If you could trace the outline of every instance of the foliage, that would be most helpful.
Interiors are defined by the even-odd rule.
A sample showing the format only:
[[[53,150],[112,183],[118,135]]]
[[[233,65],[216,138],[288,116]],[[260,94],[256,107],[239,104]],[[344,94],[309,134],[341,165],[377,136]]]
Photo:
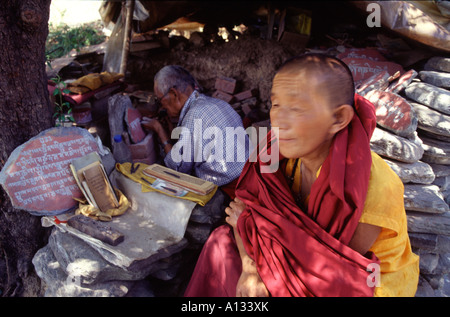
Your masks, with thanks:
[[[55,83],[56,87],[52,95],[56,97],[55,104],[53,118],[56,119],[56,126],[62,126],[64,122],[68,119],[72,122],[76,122],[75,121],[72,114],[72,105],[68,102],[63,100],[63,93],[70,93],[65,82],[61,80],[61,79],[58,75],[56,78],[52,78],[51,81]]]
[[[99,44],[105,41],[106,37],[102,32],[100,26],[95,23],[90,23],[75,27],[71,27],[68,25],[62,23],[56,26],[49,22],[49,32],[46,43],[46,55],[48,60],[50,60],[61,57],[69,53],[73,49],[78,51],[85,46]]]

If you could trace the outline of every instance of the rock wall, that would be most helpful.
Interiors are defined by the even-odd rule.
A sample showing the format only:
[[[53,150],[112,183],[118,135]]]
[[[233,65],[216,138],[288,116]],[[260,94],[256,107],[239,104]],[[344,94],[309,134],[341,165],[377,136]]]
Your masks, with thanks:
[[[359,92],[373,102],[376,108],[378,125],[371,141],[372,150],[382,156],[403,181],[405,188],[404,201],[407,214],[409,234],[413,251],[420,256],[420,277],[418,290],[415,296],[450,296],[450,213],[449,209],[450,197],[450,93],[450,58],[440,57],[432,57],[418,73],[414,70],[405,76],[411,76],[406,84],[398,85],[405,77],[399,79],[383,89],[366,89]]]

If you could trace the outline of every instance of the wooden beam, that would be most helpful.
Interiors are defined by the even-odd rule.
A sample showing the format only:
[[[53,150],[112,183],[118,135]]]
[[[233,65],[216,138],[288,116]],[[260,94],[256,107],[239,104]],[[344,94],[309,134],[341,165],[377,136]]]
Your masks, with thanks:
[[[124,75],[126,71],[129,52],[130,50],[130,46],[132,30],[132,26],[133,16],[135,4],[135,0],[128,1],[122,1],[122,10],[125,10],[125,15],[126,19],[125,23],[124,38],[122,50],[121,62],[120,67],[120,73]]]

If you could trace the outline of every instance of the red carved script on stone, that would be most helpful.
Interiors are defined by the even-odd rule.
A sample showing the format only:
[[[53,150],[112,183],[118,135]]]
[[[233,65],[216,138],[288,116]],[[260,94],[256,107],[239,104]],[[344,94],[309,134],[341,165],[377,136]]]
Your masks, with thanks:
[[[367,59],[357,58],[345,58],[341,60],[347,64],[352,73],[354,80],[357,84],[362,80],[366,79],[381,71],[387,71],[391,77],[393,75],[399,70],[401,74],[405,72],[402,66],[393,62],[389,62],[375,61]]]
[[[78,204],[73,198],[81,198],[82,194],[74,179],[69,166],[72,160],[98,150],[96,141],[86,130],[78,128],[52,128],[33,138],[15,150],[11,155],[1,175],[0,180],[8,194],[13,205],[17,208],[26,210],[35,215],[49,215],[61,213],[74,207]]]
[[[383,127],[401,136],[408,136],[413,134],[417,127],[417,119],[415,116],[411,106],[405,99],[395,94],[388,92],[378,90],[374,90],[365,95],[365,98],[372,102],[374,104],[376,111],[377,123]]]

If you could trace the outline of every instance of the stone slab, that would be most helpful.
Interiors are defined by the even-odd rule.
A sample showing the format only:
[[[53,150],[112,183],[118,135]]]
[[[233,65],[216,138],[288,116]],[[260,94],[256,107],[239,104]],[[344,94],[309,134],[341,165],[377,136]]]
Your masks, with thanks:
[[[416,233],[409,233],[409,237],[411,242],[411,246],[425,251],[436,253],[450,253],[450,236],[432,234]]]
[[[120,147],[114,140],[114,135],[122,135],[126,130],[126,126],[124,123],[125,117],[125,113],[127,109],[132,108],[132,103],[130,97],[126,95],[117,94],[112,96],[108,99],[108,121],[110,134],[111,149],[114,154]]]
[[[385,57],[377,50],[376,49],[364,48],[349,48],[351,49],[346,48],[344,52],[340,53],[337,57],[340,59],[349,58],[353,58],[366,59],[374,61],[387,61]]]
[[[444,199],[446,203],[450,205],[450,176],[445,176],[443,177],[436,177],[434,183],[433,181],[433,185],[435,185],[439,187]]]
[[[450,143],[441,141],[427,137],[421,136],[423,143],[423,147],[424,151],[423,156],[423,162],[433,163],[437,164],[450,165]]]
[[[433,289],[434,291],[434,297],[449,297],[450,295],[450,275],[448,274],[427,274],[425,273],[421,275],[427,280],[427,281]]]
[[[114,187],[122,191],[131,202],[131,206],[123,215],[115,217],[107,224],[112,228],[121,232],[125,237],[124,241],[116,246],[112,246],[68,226],[64,223],[57,223],[50,217],[44,217],[42,221],[44,226],[54,225],[63,230],[75,235],[86,242],[98,252],[106,260],[115,265],[130,271],[137,271],[159,259],[164,258],[185,248],[187,244],[184,235],[189,218],[195,203],[190,201],[182,200],[156,192],[142,192],[141,185],[129,179],[116,170],[109,176]],[[69,214],[67,217],[73,216]]]
[[[450,72],[450,58],[448,57],[444,57],[436,56],[429,59],[424,66],[425,71],[426,70],[435,70],[439,71]]]
[[[228,200],[225,195],[221,190],[218,190],[210,200],[203,206],[197,204],[192,211],[189,221],[190,223],[193,222],[205,224],[216,225],[222,220],[224,219],[226,215],[224,211],[227,206],[228,208]]]
[[[121,243],[125,239],[124,235],[120,232],[112,228],[102,221],[98,221],[86,216],[80,214],[70,218],[66,224],[78,230],[102,241],[110,245],[115,246]]]
[[[420,273],[423,274],[431,274],[435,272],[437,267],[438,267],[439,261],[439,255],[437,254],[432,253],[418,252],[419,258],[420,256],[419,265]]]
[[[400,93],[411,83],[413,79],[417,77],[418,73],[415,70],[411,69],[411,70],[407,71],[391,84],[389,86],[386,90],[387,91],[398,94]]]
[[[418,126],[417,132],[419,137],[426,137],[437,140],[445,142],[450,143],[450,136],[446,136],[441,134],[437,134],[430,131],[425,130]]]
[[[373,90],[382,90],[382,91],[388,88],[389,84],[389,78],[390,76],[388,72],[383,70],[362,81],[356,88],[357,93],[361,95],[362,96],[364,96]]]
[[[435,175],[430,165],[426,163],[419,161],[412,163],[404,163],[396,161],[385,159],[385,161],[398,176],[399,176],[403,183],[431,184],[435,179]]]
[[[417,128],[417,118],[410,104],[403,98],[393,93],[379,90],[373,90],[363,96],[374,104],[377,120],[377,124],[400,136],[407,137],[413,135]]]
[[[152,131],[150,131],[141,142],[134,144],[130,144],[129,147],[133,161],[134,162],[142,162],[146,164],[152,164],[156,162],[158,158],[157,151],[155,145],[155,133]]]
[[[450,73],[439,72],[435,71],[420,71],[419,75],[422,81],[438,87],[449,89],[450,87]]]
[[[407,163],[413,163],[419,161],[422,157],[424,150],[420,141],[420,139],[416,138],[413,140],[407,139],[386,131],[379,128],[375,128],[375,129],[370,142],[371,149],[376,153],[384,157],[396,160]]]
[[[69,165],[73,159],[81,157],[94,151],[99,151],[98,144],[92,135],[85,129],[74,127],[64,128],[60,127],[45,130],[17,148],[12,152],[0,174],[0,182],[10,198],[13,205],[17,208],[25,210],[36,216],[61,214],[77,206],[77,202],[72,197],[81,198],[82,194],[71,172]]]
[[[450,273],[450,253],[446,253],[446,254],[441,253],[440,255],[439,253],[439,260],[438,265],[434,272],[432,273],[437,274],[446,274]],[[448,289],[447,292],[448,295],[450,290],[450,289]]]
[[[404,70],[402,66],[393,62],[383,61],[374,61],[369,59],[357,58],[343,58],[342,61],[347,64],[352,73],[355,83],[359,84],[359,82],[368,78],[374,75],[379,72],[383,71],[387,71],[391,77],[393,75],[397,72],[404,73]]]
[[[421,233],[425,233],[450,236],[450,211],[443,214],[436,214],[426,213],[411,211],[407,211],[408,232]]]
[[[134,108],[127,108],[125,114],[125,121],[127,126],[128,132],[133,143],[139,143],[145,138],[146,134],[143,129],[141,125],[141,116],[140,111]]]
[[[435,185],[406,184],[405,184],[404,189],[404,199],[405,209],[409,211],[418,211],[426,213],[442,214],[448,212],[449,208],[447,204],[443,199],[443,197],[439,190],[439,187]]]
[[[418,82],[414,82],[405,89],[405,93],[407,97],[419,103],[430,107],[441,112],[446,114],[450,114],[450,91],[426,83]]]
[[[416,297],[435,297],[435,292],[431,286],[425,278],[419,275],[419,280],[417,290],[415,296]]]
[[[212,225],[205,223],[199,223],[191,222],[187,228],[186,233],[186,238],[193,244],[204,244],[207,240],[213,229]]]
[[[436,177],[443,177],[450,176],[450,166],[441,164],[430,163],[429,165],[431,166]]]
[[[440,190],[443,196],[446,203],[450,205],[450,176],[448,176],[444,178],[444,181],[442,186],[440,186]]]
[[[66,273],[54,256],[49,246],[48,245],[37,251],[32,261],[36,272],[43,282],[45,289],[44,297],[121,297],[126,295],[135,282],[132,281],[121,280],[117,281],[111,281],[90,285],[83,284],[78,276],[74,276]]]
[[[415,102],[410,102],[411,106],[412,106],[417,117],[418,123],[418,127],[429,132],[443,136],[450,137],[450,116],[442,113],[431,108]]]
[[[129,271],[114,265],[107,261],[93,248],[85,241],[72,234],[66,232],[62,232],[59,228],[54,228],[50,236],[48,245],[59,264],[66,274],[77,277],[82,284],[93,284],[102,283],[115,280],[138,280],[144,278],[149,272],[149,267],[145,270],[134,272]]]

